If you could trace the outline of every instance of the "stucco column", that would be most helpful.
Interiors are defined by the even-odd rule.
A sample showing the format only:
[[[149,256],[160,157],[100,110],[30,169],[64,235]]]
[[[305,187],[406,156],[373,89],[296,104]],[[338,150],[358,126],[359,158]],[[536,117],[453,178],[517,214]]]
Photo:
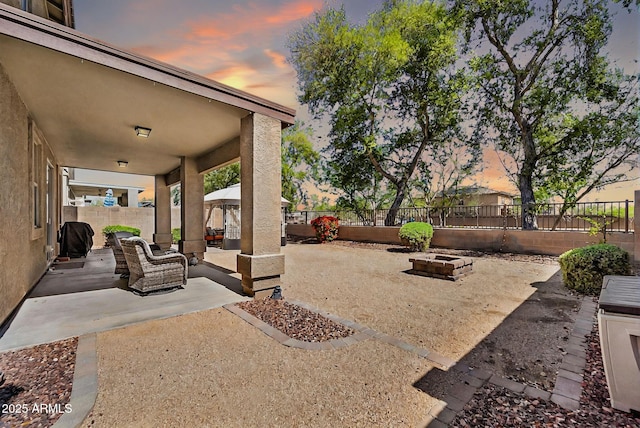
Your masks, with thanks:
[[[154,233],[153,238],[154,242],[162,248],[166,249],[170,247],[172,243],[171,228],[171,208],[170,187],[166,185],[166,181],[164,175],[156,175],[155,180],[154,225]]]
[[[127,192],[127,206],[129,207],[133,207],[137,208],[138,206],[139,201],[138,194],[138,190],[129,188]]]
[[[281,284],[280,275],[284,273],[284,255],[280,254],[281,215],[280,208],[281,186],[281,121],[255,113],[242,118],[240,140],[241,172],[241,252],[237,257],[237,271],[242,274],[242,286],[245,293],[256,298],[261,298],[270,296],[274,287]]]
[[[203,175],[198,172],[197,164],[195,158],[182,157],[180,170],[181,178],[181,222],[182,238],[179,242],[179,251],[189,257],[194,253],[201,261],[206,250],[206,243],[204,239],[204,198]]]
[[[634,262],[640,262],[640,221],[634,218]],[[634,193],[634,213],[640,213],[640,190],[636,190]]]

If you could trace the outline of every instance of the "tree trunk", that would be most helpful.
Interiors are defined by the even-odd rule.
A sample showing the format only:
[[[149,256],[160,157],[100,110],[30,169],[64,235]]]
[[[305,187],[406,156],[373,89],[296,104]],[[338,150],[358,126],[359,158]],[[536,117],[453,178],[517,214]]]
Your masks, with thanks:
[[[535,196],[533,190],[533,182],[532,178],[537,164],[537,156],[531,128],[528,123],[523,123],[522,130],[523,133],[522,138],[524,153],[523,165],[518,178],[518,183],[521,196],[522,210],[522,230],[537,230],[538,228],[536,217]]]
[[[565,214],[571,206],[565,202],[567,201],[564,201],[562,206],[561,206],[559,214],[557,215],[553,225],[551,229],[551,231],[555,231],[558,226],[562,220]]]
[[[396,195],[392,204],[385,219],[385,226],[394,226],[397,214],[398,211],[404,199],[405,193],[405,185],[402,189],[398,188]]]
[[[538,228],[535,209],[535,198],[533,190],[531,177],[521,174],[519,178],[519,186],[521,195],[522,211],[522,230],[537,230]]]

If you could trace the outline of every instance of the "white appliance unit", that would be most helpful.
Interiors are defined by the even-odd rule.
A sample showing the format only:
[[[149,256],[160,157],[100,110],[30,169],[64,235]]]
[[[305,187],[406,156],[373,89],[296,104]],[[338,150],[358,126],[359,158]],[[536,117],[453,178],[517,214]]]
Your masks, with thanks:
[[[603,285],[599,300],[598,320],[602,350],[602,355],[608,387],[613,407],[626,412],[633,410],[640,411],[640,277],[624,276],[604,276]]]

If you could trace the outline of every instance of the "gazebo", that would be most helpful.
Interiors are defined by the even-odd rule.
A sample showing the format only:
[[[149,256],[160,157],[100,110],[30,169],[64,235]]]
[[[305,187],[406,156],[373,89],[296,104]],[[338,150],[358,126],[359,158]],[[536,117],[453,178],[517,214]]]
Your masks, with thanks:
[[[222,248],[226,250],[233,250],[240,249],[241,224],[240,217],[241,186],[239,183],[204,195],[204,204],[207,212],[204,224],[207,229],[220,225],[222,230]],[[285,208],[290,202],[281,196],[281,246],[286,245],[285,216]],[[222,213],[221,217],[211,215],[216,208],[221,209]]]

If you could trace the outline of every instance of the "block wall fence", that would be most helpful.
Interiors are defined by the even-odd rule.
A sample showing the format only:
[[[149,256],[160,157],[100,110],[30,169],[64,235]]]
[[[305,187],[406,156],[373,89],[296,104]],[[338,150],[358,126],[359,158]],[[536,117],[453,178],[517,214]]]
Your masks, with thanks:
[[[155,227],[154,222],[154,208],[116,207],[88,206],[83,207],[65,206],[63,209],[63,223],[67,221],[76,221],[88,223],[94,231],[93,244],[93,248],[103,248],[105,243],[102,230],[105,226],[112,225],[124,225],[139,228],[141,231],[141,237],[149,242],[153,242],[153,236]],[[180,207],[172,207],[171,218],[171,228],[180,228]]]
[[[601,240],[601,235],[591,237],[587,232],[573,231],[530,231],[507,229],[477,229],[435,228],[431,245],[435,247],[477,250],[486,250],[536,254],[559,255],[570,249],[596,243]],[[89,223],[94,231],[94,248],[104,247],[104,240],[101,231],[104,226],[118,224],[141,228],[141,236],[151,242],[154,231],[154,210],[151,208],[91,207],[63,207],[63,221],[79,221]],[[367,226],[340,226],[338,239],[401,245],[398,235],[399,227]],[[636,262],[640,262],[640,233],[631,233],[613,232],[607,234],[607,242],[619,246],[628,252]],[[292,236],[313,237],[314,233],[311,225],[301,224],[287,224],[287,234]],[[172,210],[171,228],[180,228],[180,208],[175,206]],[[635,212],[640,212],[640,189],[635,194]]]
[[[553,231],[526,231],[520,230],[435,228],[431,246],[433,247],[475,250],[485,250],[535,254],[558,255],[570,249],[596,243],[600,240],[600,236],[591,236],[586,232]],[[340,226],[337,239],[402,245],[398,236],[399,227],[349,226]],[[640,234],[628,233],[612,233],[607,235],[607,242],[619,246],[628,252],[637,262],[640,254],[640,244],[637,238]],[[315,236],[311,225],[299,224],[288,224],[286,233],[293,236],[308,237]]]
[[[487,250],[536,254],[559,255],[571,249],[600,242],[602,235],[590,236],[587,232],[575,231],[529,231],[509,229],[477,229],[435,228],[431,244],[433,247],[478,250]],[[402,245],[398,236],[399,227],[359,226],[340,226],[338,239],[347,240],[393,244]],[[633,233],[612,232],[607,234],[607,242],[618,246],[627,251],[635,262],[640,262],[640,230]],[[287,235],[306,237],[311,237],[315,236],[311,225],[303,224],[287,224]],[[634,195],[634,213],[640,212],[640,190],[635,190]]]

